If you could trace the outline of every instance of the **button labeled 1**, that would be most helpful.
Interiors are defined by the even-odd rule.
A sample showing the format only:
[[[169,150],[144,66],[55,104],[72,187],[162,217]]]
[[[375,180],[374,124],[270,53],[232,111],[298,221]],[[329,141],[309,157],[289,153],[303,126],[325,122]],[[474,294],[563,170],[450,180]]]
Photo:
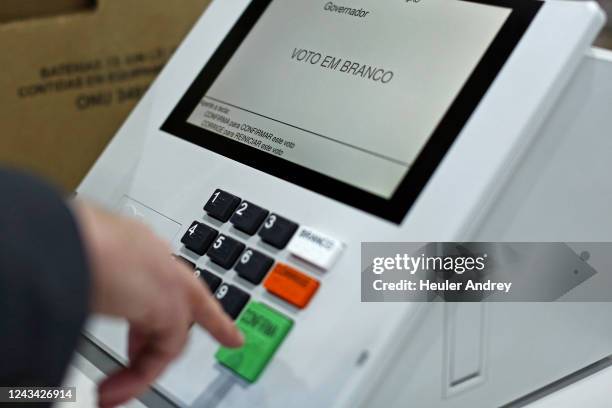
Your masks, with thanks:
[[[327,270],[331,267],[341,253],[344,245],[339,241],[327,235],[306,226],[301,226],[293,238],[289,243],[287,249],[293,255],[307,261],[320,268]]]
[[[230,217],[240,202],[240,198],[222,190],[217,189],[209,199],[205,205],[204,208],[208,215],[222,222],[227,222]]]

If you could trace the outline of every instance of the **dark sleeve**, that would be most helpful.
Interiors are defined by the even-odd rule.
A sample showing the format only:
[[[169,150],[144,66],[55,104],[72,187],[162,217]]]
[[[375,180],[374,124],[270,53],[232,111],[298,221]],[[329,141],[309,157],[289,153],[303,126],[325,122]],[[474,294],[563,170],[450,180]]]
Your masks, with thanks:
[[[59,386],[75,348],[79,333],[88,311],[89,293],[89,271],[83,248],[73,216],[60,194],[42,182],[30,176],[0,169],[0,386]]]

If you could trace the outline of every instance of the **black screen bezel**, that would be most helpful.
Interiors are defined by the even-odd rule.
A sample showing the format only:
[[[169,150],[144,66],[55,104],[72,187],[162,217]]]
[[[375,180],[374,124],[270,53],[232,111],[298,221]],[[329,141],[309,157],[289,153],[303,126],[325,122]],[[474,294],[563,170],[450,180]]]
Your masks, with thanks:
[[[395,223],[400,224],[439,164],[521,39],[543,3],[537,0],[456,0],[503,7],[513,10],[434,131],[389,200],[345,183],[334,178],[191,124],[187,120],[234,53],[267,8],[272,0],[253,0],[246,9],[162,125],[160,130],[254,168]]]

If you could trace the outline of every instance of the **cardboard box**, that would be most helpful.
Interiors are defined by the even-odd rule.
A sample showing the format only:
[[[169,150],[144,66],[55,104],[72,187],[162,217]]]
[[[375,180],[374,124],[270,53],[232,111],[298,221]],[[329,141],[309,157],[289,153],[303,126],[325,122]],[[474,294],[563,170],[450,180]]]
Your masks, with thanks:
[[[612,0],[598,0],[608,17],[607,23],[597,40],[596,39],[595,45],[606,48],[612,49]]]
[[[68,191],[73,191],[177,46],[211,0],[183,0],[176,2],[159,0],[3,0],[0,6],[0,116],[0,165],[11,165],[29,169],[48,178]]]

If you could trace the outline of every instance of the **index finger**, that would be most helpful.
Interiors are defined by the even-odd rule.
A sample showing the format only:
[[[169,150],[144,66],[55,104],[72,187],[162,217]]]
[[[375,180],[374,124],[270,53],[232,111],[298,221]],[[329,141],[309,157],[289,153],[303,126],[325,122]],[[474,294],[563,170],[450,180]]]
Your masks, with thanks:
[[[187,286],[188,294],[191,305],[191,310],[195,321],[205,329],[218,341],[223,345],[229,347],[240,347],[244,340],[242,335],[231,319],[224,311],[219,303],[211,293],[206,285],[202,284],[199,279],[194,279],[193,272],[192,274],[186,266],[180,265],[187,273],[181,274]]]

